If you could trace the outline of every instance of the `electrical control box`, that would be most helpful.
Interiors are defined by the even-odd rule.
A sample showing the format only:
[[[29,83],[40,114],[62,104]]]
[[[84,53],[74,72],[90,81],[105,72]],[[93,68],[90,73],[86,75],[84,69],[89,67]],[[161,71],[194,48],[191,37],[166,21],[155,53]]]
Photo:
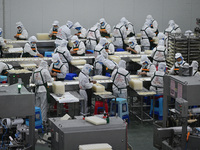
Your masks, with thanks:
[[[175,105],[175,110],[177,114],[181,117],[187,117],[188,115],[188,101],[185,100],[181,98],[176,98]]]

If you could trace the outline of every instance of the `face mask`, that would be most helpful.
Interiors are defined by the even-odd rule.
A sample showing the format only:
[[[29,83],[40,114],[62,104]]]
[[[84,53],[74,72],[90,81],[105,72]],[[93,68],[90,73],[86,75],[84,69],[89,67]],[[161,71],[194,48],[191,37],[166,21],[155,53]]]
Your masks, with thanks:
[[[89,69],[89,74],[91,71],[91,69]]]
[[[101,26],[104,26],[105,24],[105,22],[103,22],[102,21]]]
[[[134,46],[134,42],[133,41],[130,45],[130,46]]]
[[[58,66],[60,62],[59,60],[55,63],[53,64],[57,66]]]
[[[181,65],[183,62],[183,60],[180,61],[176,63],[179,63],[177,64]]]
[[[76,27],[75,29],[79,31],[81,30],[81,27]]]
[[[146,63],[142,65],[143,68],[147,67],[148,64]]]
[[[103,65],[103,62],[99,62],[99,64]]]
[[[31,42],[31,47],[36,47],[36,44]]]
[[[76,41],[73,43],[77,46],[79,42],[77,41]]]

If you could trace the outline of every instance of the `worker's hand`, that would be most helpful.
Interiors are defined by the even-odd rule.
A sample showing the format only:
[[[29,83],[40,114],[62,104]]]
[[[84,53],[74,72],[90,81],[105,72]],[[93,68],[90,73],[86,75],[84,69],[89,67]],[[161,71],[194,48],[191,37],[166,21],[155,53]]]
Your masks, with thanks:
[[[6,42],[8,41],[4,40],[5,43],[8,43]]]
[[[147,73],[145,72],[139,72],[138,75],[147,75]]]
[[[73,50],[69,52],[72,54],[76,54],[76,51]]]
[[[93,82],[92,80],[93,84],[94,84],[98,83],[94,80]]]
[[[52,37],[53,33],[52,33],[48,36],[51,37]]]
[[[56,81],[56,77],[52,78],[55,80],[53,81]]]
[[[130,50],[131,48],[130,47],[126,47],[126,50]]]
[[[16,34],[14,37],[15,38],[17,38]]]
[[[55,77],[56,75],[57,77],[57,73],[55,72],[51,73],[53,72],[50,72],[51,76]]]
[[[37,54],[37,56],[42,58],[45,57],[41,54]]]

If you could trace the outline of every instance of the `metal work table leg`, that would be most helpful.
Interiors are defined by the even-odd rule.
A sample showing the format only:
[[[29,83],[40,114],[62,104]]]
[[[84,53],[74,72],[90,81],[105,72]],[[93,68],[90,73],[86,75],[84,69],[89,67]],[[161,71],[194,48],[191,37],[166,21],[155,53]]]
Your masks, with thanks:
[[[153,95],[153,122],[155,118],[154,110],[155,104],[155,95]]]
[[[141,96],[141,123],[143,123],[143,96]]]
[[[35,150],[35,142],[34,144],[35,138],[35,115],[27,117],[29,118],[29,142],[31,146],[32,144],[31,149],[31,150]]]

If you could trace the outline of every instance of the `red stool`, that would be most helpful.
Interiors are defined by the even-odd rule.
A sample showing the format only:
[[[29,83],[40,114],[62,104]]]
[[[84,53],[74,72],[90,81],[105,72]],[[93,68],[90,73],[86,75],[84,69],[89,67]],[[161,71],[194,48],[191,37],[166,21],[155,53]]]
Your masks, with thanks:
[[[98,109],[104,110],[103,109],[103,101],[97,101],[96,100],[95,105],[94,115],[99,114],[100,114],[101,111],[103,114],[103,112]],[[107,102],[104,102],[104,107],[107,114],[108,112],[108,106]]]

